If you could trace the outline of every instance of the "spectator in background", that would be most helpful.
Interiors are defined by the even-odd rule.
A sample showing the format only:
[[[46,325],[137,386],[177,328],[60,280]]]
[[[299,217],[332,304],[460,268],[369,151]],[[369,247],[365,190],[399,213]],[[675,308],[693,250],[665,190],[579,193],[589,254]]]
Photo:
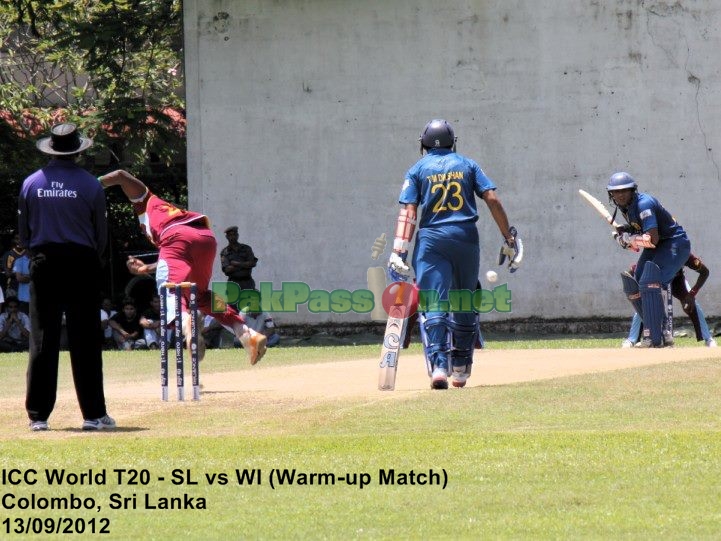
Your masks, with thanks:
[[[118,348],[127,351],[137,349],[145,349],[147,346],[143,336],[144,329],[140,324],[140,320],[133,298],[126,298],[123,302],[121,311],[112,316],[109,321],[109,325],[113,331],[113,337]]]
[[[140,324],[143,328],[144,332],[144,337],[146,344],[149,349],[158,349],[160,341],[160,298],[158,294],[154,294],[151,299],[149,307],[142,313],[140,320]]]
[[[17,297],[8,297],[6,304],[6,311],[0,314],[0,352],[15,352],[28,351],[29,347],[30,327],[30,318],[19,310],[19,303]]]
[[[30,293],[30,260],[26,252],[16,258],[13,265],[13,272],[14,272],[17,285],[17,296],[19,303],[19,310],[25,314],[29,314]]]
[[[113,330],[109,325],[110,318],[118,313],[114,308],[112,300],[108,297],[104,297],[101,304],[100,315],[101,327],[103,339],[103,349],[115,349],[115,344],[113,338]]]
[[[4,292],[7,287],[8,280],[8,276],[7,271],[4,264],[4,254],[10,253],[8,251],[4,251],[4,244],[2,252],[3,254],[2,259],[0,259],[0,292],[4,293]]]
[[[15,260],[26,253],[26,249],[20,245],[20,236],[18,232],[14,230],[12,238],[12,247],[4,253],[2,257],[2,266],[6,277],[6,281],[3,285],[5,288],[5,297],[17,296],[17,280],[13,269]]]

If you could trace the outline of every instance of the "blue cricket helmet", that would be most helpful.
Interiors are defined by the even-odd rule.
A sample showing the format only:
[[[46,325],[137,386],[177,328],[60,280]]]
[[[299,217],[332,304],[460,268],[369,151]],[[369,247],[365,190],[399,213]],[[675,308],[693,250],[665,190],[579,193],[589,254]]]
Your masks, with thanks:
[[[607,192],[616,191],[630,189],[637,189],[638,186],[635,180],[628,173],[624,172],[619,172],[613,174],[610,178],[607,187]]]

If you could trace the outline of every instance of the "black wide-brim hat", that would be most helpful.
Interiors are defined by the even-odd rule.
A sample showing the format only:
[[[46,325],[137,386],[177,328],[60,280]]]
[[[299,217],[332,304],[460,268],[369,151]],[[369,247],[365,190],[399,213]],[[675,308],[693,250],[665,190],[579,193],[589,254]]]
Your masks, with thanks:
[[[50,136],[37,141],[36,146],[41,152],[51,155],[73,155],[81,152],[92,146],[93,142],[91,138],[82,137],[79,133],[75,124],[69,123],[62,123],[52,127]]]

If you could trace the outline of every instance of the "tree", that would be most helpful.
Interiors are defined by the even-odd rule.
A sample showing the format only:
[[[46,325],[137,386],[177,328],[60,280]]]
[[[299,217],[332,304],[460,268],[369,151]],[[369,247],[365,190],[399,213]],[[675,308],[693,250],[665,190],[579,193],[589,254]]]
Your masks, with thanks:
[[[120,166],[143,178],[153,191],[182,205],[187,202],[185,166],[185,129],[182,69],[182,0],[12,0],[0,4],[0,185],[5,193],[17,194],[21,180],[46,160],[32,149],[32,142],[59,120],[74,122],[86,134],[94,138],[95,144],[88,153],[86,167],[99,174]],[[116,251],[144,247],[135,218],[120,196],[109,193],[109,215]],[[15,227],[15,210],[0,215],[0,227],[7,231]],[[17,202],[5,201],[13,209]]]
[[[12,0],[11,4],[0,7],[0,41],[3,55],[0,64],[0,106],[13,112],[16,120],[30,136],[30,129],[22,122],[21,113],[29,109],[44,125],[50,121],[49,112],[59,107],[86,132],[94,133],[96,142],[115,152],[119,151],[137,163],[148,162],[151,156],[157,156],[162,162],[171,163],[179,148],[177,120],[166,112],[183,110],[181,67],[182,37],[182,12],[180,0]]]

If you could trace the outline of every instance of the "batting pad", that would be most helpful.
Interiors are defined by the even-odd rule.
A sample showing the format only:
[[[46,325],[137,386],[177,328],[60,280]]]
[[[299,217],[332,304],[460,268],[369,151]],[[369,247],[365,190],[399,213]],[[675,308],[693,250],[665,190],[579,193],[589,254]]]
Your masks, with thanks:
[[[472,364],[472,358],[479,331],[478,318],[477,313],[473,325],[468,325],[456,322],[453,313],[449,320],[449,325],[451,332],[451,364],[453,367],[458,366],[466,366]]]
[[[434,369],[436,359],[439,353],[446,355],[450,352],[450,343],[451,339],[447,315],[443,314],[439,314],[429,317],[424,313],[419,313],[420,332],[422,340],[426,364],[429,376],[431,376]]]
[[[640,292],[639,285],[633,276],[627,271],[623,271],[621,275],[623,285],[623,289],[629,301],[638,315],[643,319],[643,311]]]
[[[649,330],[652,343],[655,347],[663,344],[663,329],[665,313],[664,303],[662,294],[661,275],[660,268],[653,262],[647,261],[644,267],[640,282],[641,299],[643,314],[642,318],[645,328]]]

